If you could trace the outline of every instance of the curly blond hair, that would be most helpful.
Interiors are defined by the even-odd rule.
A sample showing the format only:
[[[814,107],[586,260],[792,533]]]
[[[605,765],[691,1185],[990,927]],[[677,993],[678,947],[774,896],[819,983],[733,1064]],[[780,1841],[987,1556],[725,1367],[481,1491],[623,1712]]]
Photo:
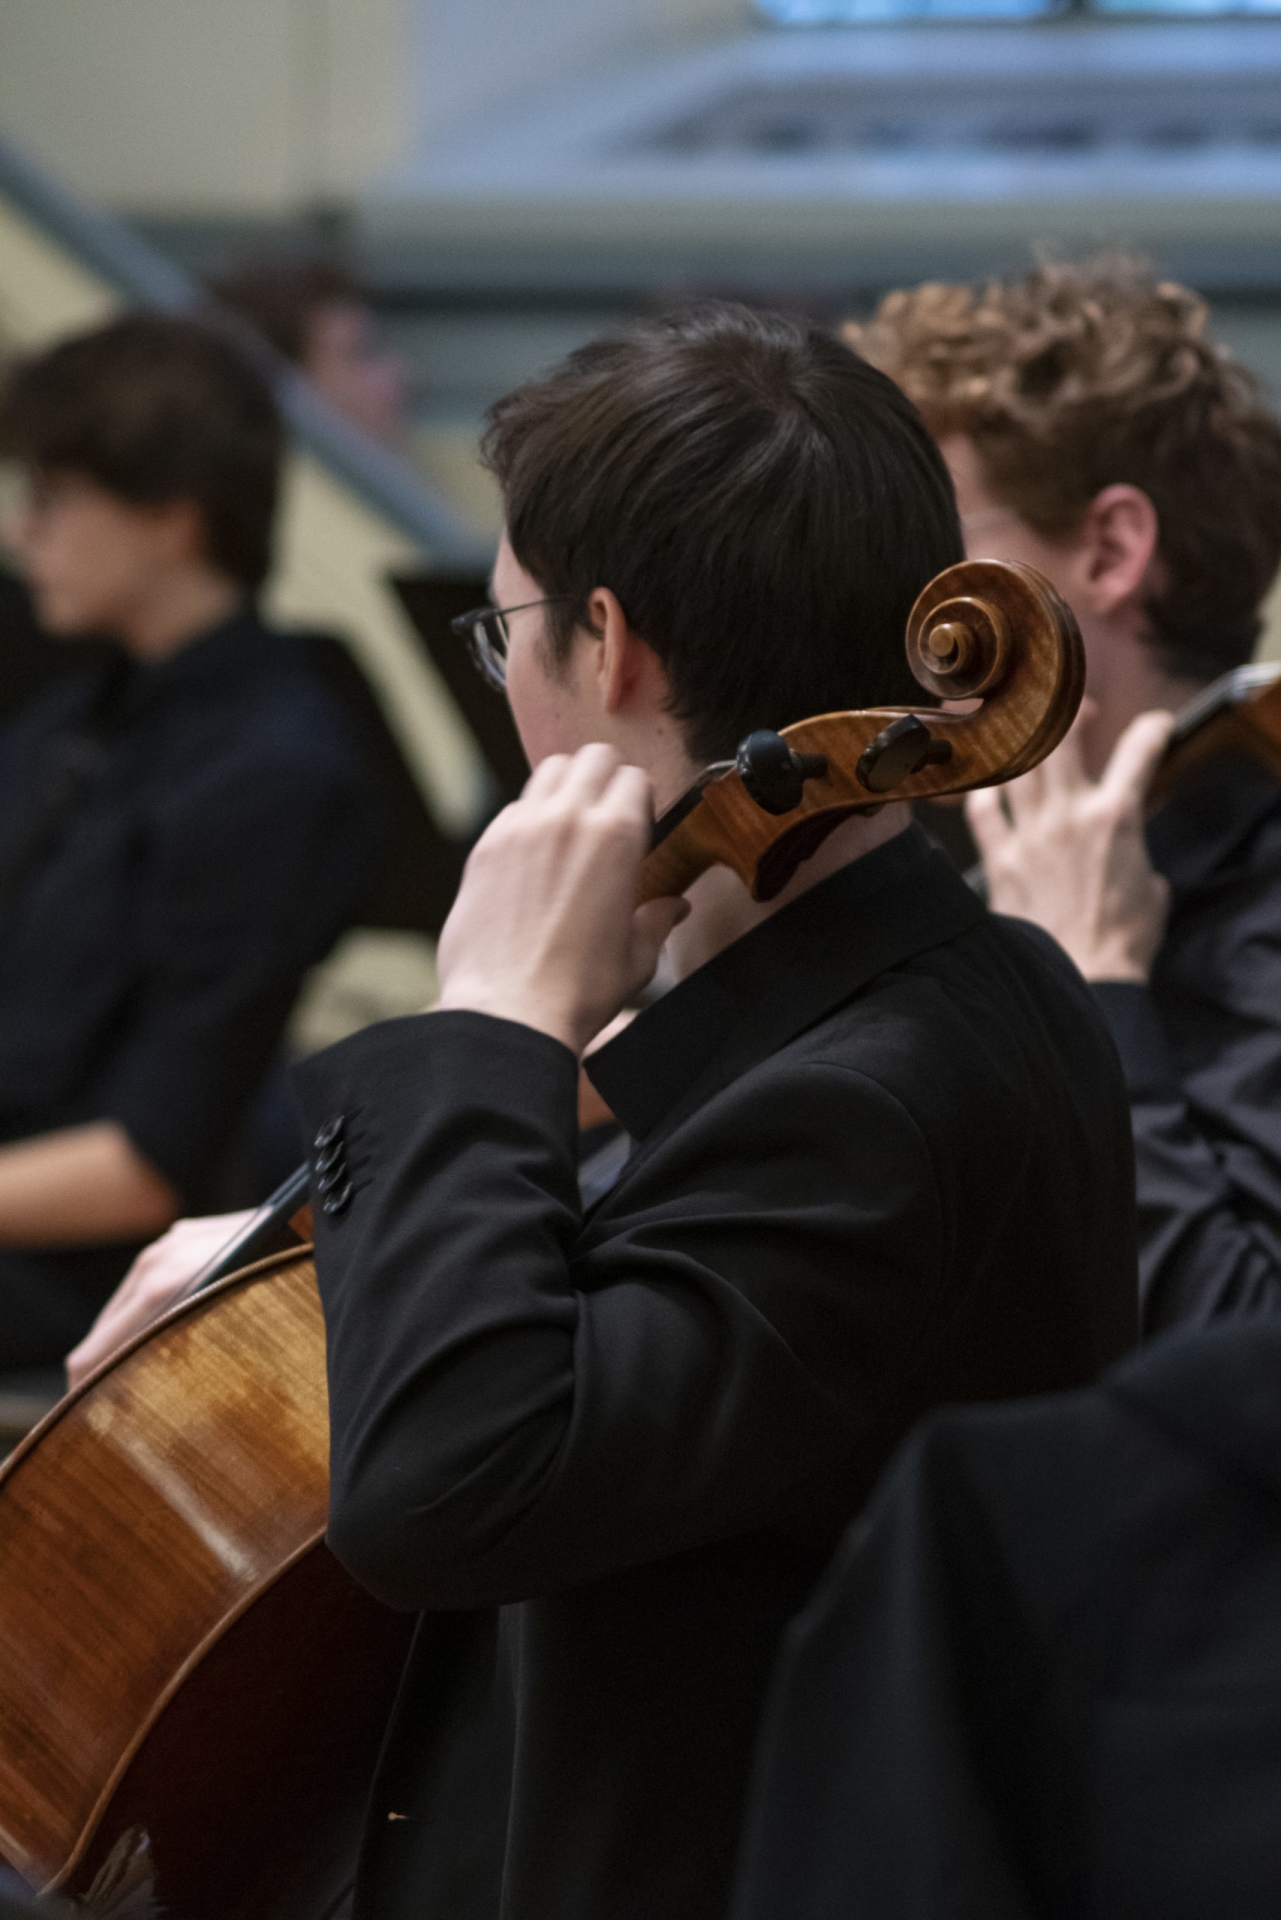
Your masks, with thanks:
[[[1260,629],[1259,607],[1281,563],[1281,425],[1265,404],[1258,381],[1210,338],[1206,304],[1183,286],[1158,280],[1144,261],[1108,254],[1074,265],[1045,263],[1022,279],[971,286],[935,283],[885,296],[871,322],[846,326],[844,336],[855,351],[892,377],[914,401],[936,437],[959,432],[972,438],[991,492],[1049,539],[1065,537],[1079,525],[1091,500],[1106,486],[1124,481],[1143,489],[1157,510],[1168,585],[1147,607],[1153,638],[1171,671],[1204,681],[1249,657]]]

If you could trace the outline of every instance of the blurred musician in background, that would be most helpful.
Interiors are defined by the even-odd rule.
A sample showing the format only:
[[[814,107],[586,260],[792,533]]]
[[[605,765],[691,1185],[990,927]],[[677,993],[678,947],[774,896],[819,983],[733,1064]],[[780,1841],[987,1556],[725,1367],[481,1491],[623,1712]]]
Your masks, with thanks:
[[[409,379],[407,364],[380,335],[367,292],[353,272],[337,262],[324,259],[266,260],[251,261],[210,281],[210,291],[219,302],[249,322],[287,359],[297,364],[331,406],[371,438],[400,449],[406,438]]]
[[[1224,1313],[1281,1308],[1281,789],[1258,760],[1223,757],[1203,766],[1144,824],[1144,794],[1168,738],[1168,712],[1250,657],[1261,628],[1260,607],[1281,562],[1281,431],[1252,377],[1211,342],[1201,301],[1129,260],[1101,259],[1076,267],[1048,266],[1005,286],[930,285],[886,297],[871,324],[847,328],[849,343],[904,387],[936,435],[955,478],[968,553],[1026,561],[1050,577],[1074,608],[1086,642],[1088,707],[1062,748],[1029,776],[969,800],[992,906],[1050,930],[1085,974],[1120,1051],[1130,1093],[1137,1153],[1142,1311],[1146,1331]]]
[[[297,259],[268,257],[249,260],[209,281],[209,290],[220,305],[241,316],[302,371],[332,408],[364,433],[405,458],[442,492],[482,546],[496,541],[502,511],[492,477],[478,461],[474,429],[467,423],[448,419],[416,420],[411,366],[387,335],[369,286],[342,261],[323,257]]]
[[[26,489],[9,534],[43,625],[52,635],[108,635],[119,651],[110,666],[61,678],[20,711],[0,738],[0,1369],[55,1364],[84,1331],[138,1249],[179,1212],[217,1198],[220,1163],[264,1070],[304,969],[322,957],[357,905],[380,834],[376,799],[343,717],[287,640],[263,628],[254,601],[269,568],[283,429],[267,387],[223,338],[187,319],[134,315],[14,367],[0,395],[0,450],[21,465]]]

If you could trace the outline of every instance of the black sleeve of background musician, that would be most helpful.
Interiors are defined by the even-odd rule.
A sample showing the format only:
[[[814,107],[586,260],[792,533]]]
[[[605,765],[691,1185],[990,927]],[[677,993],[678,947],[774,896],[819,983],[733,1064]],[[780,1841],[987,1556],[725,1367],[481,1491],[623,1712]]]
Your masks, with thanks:
[[[166,1176],[189,1208],[204,1205],[204,1184],[267,1068],[305,971],[322,959],[359,904],[382,833],[375,799],[355,759],[323,741],[281,753],[274,766],[252,768],[253,778],[234,778],[235,765],[219,766],[178,795],[150,849],[136,932],[142,972],[128,1024],[104,1059],[86,1097],[88,1110],[117,1120],[141,1153]]]
[[[1281,1001],[1272,1024],[1220,1019],[1212,1065],[1200,1076],[1196,1093],[1181,1080],[1153,994],[1145,985],[1097,982],[1093,991],[1120,1053],[1131,1103],[1136,1160],[1142,1329],[1145,1335],[1234,1315],[1281,1311],[1281,1165],[1275,1149],[1281,1115]]]

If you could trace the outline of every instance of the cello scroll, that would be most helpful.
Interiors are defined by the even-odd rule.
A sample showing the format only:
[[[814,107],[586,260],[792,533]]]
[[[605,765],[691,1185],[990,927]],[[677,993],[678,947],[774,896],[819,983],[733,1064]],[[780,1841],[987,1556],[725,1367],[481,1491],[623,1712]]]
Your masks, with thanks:
[[[972,710],[878,708],[823,715],[747,737],[735,762],[714,766],[655,826],[654,844],[641,869],[640,899],[682,892],[708,867],[722,863],[738,873],[758,901],[776,898],[801,864],[844,819],[894,801],[939,797],[1009,780],[1037,765],[1061,740],[1077,711],[1084,686],[1084,659],[1079,630],[1067,604],[1043,575],[1020,563],[977,560],[959,563],[936,577],[920,594],[908,619],[905,643],[908,663],[919,685],[936,699],[979,704]]]

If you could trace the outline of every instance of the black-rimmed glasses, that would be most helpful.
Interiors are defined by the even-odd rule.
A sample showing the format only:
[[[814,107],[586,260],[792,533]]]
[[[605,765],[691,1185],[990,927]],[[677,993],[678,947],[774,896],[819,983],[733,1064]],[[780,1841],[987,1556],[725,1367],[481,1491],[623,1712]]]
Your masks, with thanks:
[[[499,691],[505,690],[507,657],[510,643],[509,619],[514,614],[567,599],[572,596],[554,596],[501,609],[490,606],[470,610],[450,620],[451,630],[466,643],[473,662],[486,680]]]

